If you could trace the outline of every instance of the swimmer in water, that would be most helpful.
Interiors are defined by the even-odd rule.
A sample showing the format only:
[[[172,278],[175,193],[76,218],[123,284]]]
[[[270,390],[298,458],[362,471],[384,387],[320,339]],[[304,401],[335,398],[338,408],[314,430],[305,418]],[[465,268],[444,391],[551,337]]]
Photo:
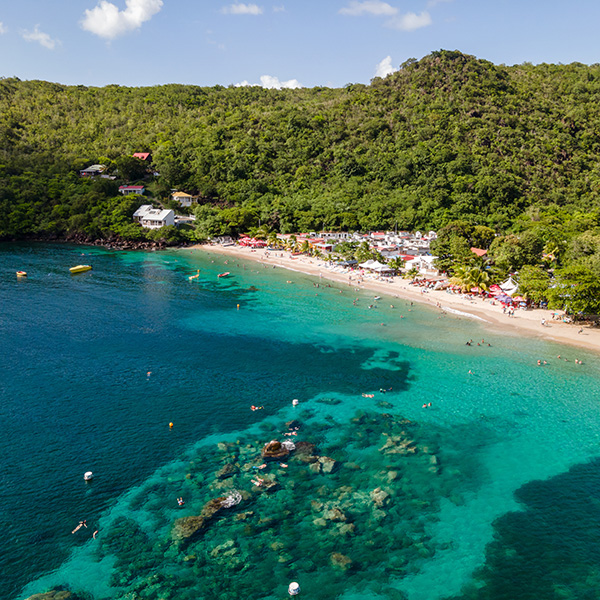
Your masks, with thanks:
[[[87,529],[86,520],[82,520],[84,521],[80,521],[78,525],[72,532],[72,534],[73,534],[78,531],[81,527],[86,527]]]

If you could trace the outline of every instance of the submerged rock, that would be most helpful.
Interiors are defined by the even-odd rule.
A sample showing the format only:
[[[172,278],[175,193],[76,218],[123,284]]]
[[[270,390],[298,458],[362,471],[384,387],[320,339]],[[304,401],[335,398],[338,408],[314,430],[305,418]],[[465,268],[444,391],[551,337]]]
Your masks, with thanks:
[[[404,455],[415,454],[418,450],[418,449],[414,441],[403,436],[393,436],[385,434],[387,438],[386,442],[379,450],[387,455],[392,454],[399,454]]]
[[[176,520],[173,526],[171,535],[174,541],[184,541],[189,540],[202,531],[206,526],[207,519],[200,516],[191,516],[185,517]]]
[[[71,592],[67,590],[53,590],[48,592],[35,594],[26,599],[28,600],[75,600],[77,597]]]
[[[239,467],[232,463],[227,463],[217,472],[216,477],[219,479],[225,479],[233,476],[239,472]]]
[[[384,490],[378,487],[370,493],[370,496],[375,505],[380,508],[384,506],[389,500],[390,494]]]
[[[317,459],[321,465],[321,469],[323,473],[332,473],[336,467],[337,463],[335,460],[325,456],[322,456]]]
[[[335,552],[330,555],[330,559],[333,566],[339,568],[344,571],[349,569],[352,565],[352,560],[347,556],[338,552]]]
[[[330,521],[346,521],[347,519],[346,515],[340,508],[336,506],[325,510],[323,514],[323,518]]]

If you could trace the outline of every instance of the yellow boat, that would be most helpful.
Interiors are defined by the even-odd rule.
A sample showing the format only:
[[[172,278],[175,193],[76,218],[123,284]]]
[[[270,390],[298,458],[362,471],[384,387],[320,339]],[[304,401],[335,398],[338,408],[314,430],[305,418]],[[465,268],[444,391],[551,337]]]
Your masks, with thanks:
[[[17,277],[27,277],[27,273],[24,271],[17,271],[16,274]]]
[[[87,265],[76,265],[78,266],[71,267],[70,270],[71,274],[75,274],[80,273],[91,270],[93,266]]]

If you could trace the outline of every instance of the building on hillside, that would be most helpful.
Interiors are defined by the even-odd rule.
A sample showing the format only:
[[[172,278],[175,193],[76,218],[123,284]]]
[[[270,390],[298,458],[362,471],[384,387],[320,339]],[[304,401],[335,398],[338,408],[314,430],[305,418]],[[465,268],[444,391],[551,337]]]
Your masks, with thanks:
[[[133,216],[133,220],[138,223],[143,227],[151,229],[158,229],[169,225],[173,226],[175,223],[175,215],[173,210],[156,208],[150,205],[141,205],[136,211]]]
[[[99,176],[108,168],[104,165],[99,164],[95,164],[90,166],[85,169],[79,171],[80,177],[94,177]]]
[[[132,155],[132,156],[141,160],[145,162],[151,162],[151,153],[149,152],[137,152]]]
[[[190,207],[198,201],[198,197],[180,191],[176,191],[171,194],[171,200],[178,202],[180,206],[185,207]]]
[[[121,194],[125,195],[134,194],[143,194],[146,188],[142,185],[121,185],[118,190]]]

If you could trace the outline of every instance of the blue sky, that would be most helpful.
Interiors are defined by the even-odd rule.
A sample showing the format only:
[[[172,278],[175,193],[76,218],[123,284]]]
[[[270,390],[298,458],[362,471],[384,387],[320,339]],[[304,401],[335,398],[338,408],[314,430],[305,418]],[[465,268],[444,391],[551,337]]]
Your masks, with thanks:
[[[118,0],[19,0],[0,4],[0,76],[47,80],[68,84],[98,85],[115,84],[138,86],[171,83],[197,84],[202,86],[252,84],[268,87],[323,86],[340,87],[350,83],[368,83],[375,75],[386,75],[409,58],[419,58],[441,48],[461,51],[498,64],[580,62],[588,64],[600,62],[600,0],[560,0],[292,0]]]

